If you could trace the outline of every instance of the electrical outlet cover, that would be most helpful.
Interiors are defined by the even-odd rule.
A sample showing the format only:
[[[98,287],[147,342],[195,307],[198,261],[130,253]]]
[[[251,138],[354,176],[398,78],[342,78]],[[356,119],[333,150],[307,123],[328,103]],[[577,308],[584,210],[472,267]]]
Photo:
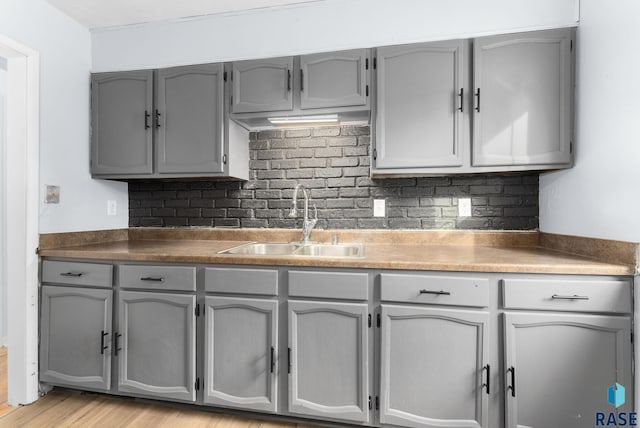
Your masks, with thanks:
[[[45,202],[47,204],[59,204],[60,196],[60,187],[58,186],[50,185],[46,185],[46,189]]]

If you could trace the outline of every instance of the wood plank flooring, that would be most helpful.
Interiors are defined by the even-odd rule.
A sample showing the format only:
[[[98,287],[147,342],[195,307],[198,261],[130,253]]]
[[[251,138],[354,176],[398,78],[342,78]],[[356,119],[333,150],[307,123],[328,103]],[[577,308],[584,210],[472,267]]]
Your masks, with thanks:
[[[311,425],[262,421],[198,410],[173,407],[119,397],[89,393],[80,393],[62,390],[54,390],[31,405],[19,407],[0,418],[0,427],[28,427],[39,428],[62,427],[116,427],[120,428],[135,427],[172,428],[178,427],[192,428],[311,428]]]
[[[7,347],[0,347],[0,416],[12,410],[13,408],[6,404],[8,395],[7,390]]]

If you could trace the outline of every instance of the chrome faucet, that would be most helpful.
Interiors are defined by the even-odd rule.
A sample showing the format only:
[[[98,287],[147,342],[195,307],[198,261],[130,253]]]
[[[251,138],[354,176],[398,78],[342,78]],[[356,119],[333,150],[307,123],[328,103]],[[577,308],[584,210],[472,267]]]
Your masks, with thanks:
[[[294,189],[292,207],[290,212],[289,217],[293,218],[297,216],[297,202],[298,192],[301,188],[303,193],[304,199],[304,208],[302,229],[303,235],[303,243],[308,245],[309,241],[309,237],[317,221],[317,209],[315,205],[313,205],[314,211],[314,219],[309,219],[308,211],[309,199],[308,192],[306,188],[303,184],[297,184]]]

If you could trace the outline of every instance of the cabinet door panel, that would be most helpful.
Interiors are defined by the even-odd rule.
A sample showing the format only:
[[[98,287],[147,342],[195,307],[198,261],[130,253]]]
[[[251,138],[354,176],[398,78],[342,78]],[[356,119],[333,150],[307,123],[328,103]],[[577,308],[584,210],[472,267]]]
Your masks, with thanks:
[[[474,113],[473,166],[507,165],[548,164],[568,163],[570,159],[571,69],[570,30],[551,31],[479,38],[474,43],[474,81],[475,91],[480,90],[480,107],[476,96]]]
[[[234,62],[232,68],[232,85],[233,91],[231,109],[233,113],[259,112],[292,110],[293,105],[292,88],[294,75],[292,75],[293,63],[293,57],[284,57],[261,60]]]
[[[460,166],[462,162],[460,143],[462,116],[458,94],[462,87],[464,42],[460,40],[405,46],[377,48],[377,84],[376,153],[375,168],[399,168]]]
[[[40,362],[40,381],[104,391],[110,390],[111,352],[112,298],[112,290],[104,290],[50,286],[42,286]]]
[[[206,297],[206,342],[205,393],[204,402],[217,405],[272,412],[276,411],[277,372],[276,368],[277,348],[277,301],[258,299],[218,297]]]
[[[121,391],[165,398],[189,401],[195,401],[195,296],[189,295],[121,291],[119,299],[119,332],[122,336],[119,341],[119,370],[118,389]]]
[[[359,422],[368,422],[369,417],[368,404],[368,345],[367,304],[289,301],[288,310],[290,359],[289,392],[289,412],[296,414]]]
[[[158,173],[223,173],[223,129],[222,125],[223,115],[223,64],[207,64],[203,65],[162,69],[158,71],[157,94],[157,108],[160,115],[157,120]]]
[[[595,412],[607,412],[614,409],[607,401],[607,389],[616,383],[627,387],[626,403],[616,410],[629,413],[633,407],[633,383],[631,371],[630,317],[620,317],[527,313],[505,313],[505,365],[507,369],[515,368],[515,394],[511,388],[511,373],[506,373],[506,407],[508,427],[537,428],[553,427],[574,428],[595,425]]]
[[[300,87],[300,105],[302,109],[339,107],[344,106],[358,106],[367,104],[366,82],[366,49],[337,52],[327,54],[321,54],[305,55],[300,57],[301,80]]]
[[[488,427],[488,396],[483,385],[486,380],[485,365],[488,361],[489,314],[485,312],[382,305],[381,346],[381,405],[380,414],[381,422],[410,427]]]
[[[153,87],[153,71],[134,71],[130,72],[104,73],[92,75],[91,102],[91,144],[92,156],[91,171],[93,175],[108,174],[151,174],[153,169],[152,152],[152,135],[151,122]]]

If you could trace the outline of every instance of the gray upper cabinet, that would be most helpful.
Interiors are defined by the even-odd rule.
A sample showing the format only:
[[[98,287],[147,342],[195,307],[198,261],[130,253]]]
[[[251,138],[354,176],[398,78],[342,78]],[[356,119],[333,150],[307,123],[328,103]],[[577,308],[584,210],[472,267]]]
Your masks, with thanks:
[[[223,91],[224,85],[222,64],[205,64],[205,65],[181,67],[157,70],[157,114],[156,118],[158,162],[157,169],[159,173],[222,173],[224,169],[223,160],[223,120],[224,102]]]
[[[327,108],[345,106],[368,106],[368,85],[366,74],[368,62],[367,52],[364,48],[357,50],[318,54],[300,56],[300,109]]]
[[[375,119],[375,144],[373,158],[375,169],[398,169],[461,166],[463,161],[461,146],[461,128],[464,109],[464,91],[463,82],[465,61],[466,41],[455,40],[442,42],[377,48],[377,107]]]
[[[111,73],[101,73],[92,75],[91,88],[91,172],[94,175],[113,174],[151,174],[153,169],[152,131],[151,127],[153,103],[153,72],[149,70]]]
[[[118,357],[119,372],[118,383],[118,391],[146,396],[185,401],[195,401],[195,301],[195,296],[191,295],[145,292],[121,291],[118,298],[119,322],[119,330],[115,339],[117,344],[115,352]]]
[[[369,422],[368,397],[369,392],[367,304],[288,300],[288,310],[289,348],[288,352],[289,392],[288,411],[293,414],[364,423]]]
[[[631,362],[632,349],[631,336],[631,321],[629,317],[598,316],[586,315],[543,313],[504,313],[505,338],[506,422],[508,428],[525,427],[550,427],[579,428],[593,425],[596,411],[629,412],[633,410],[633,394],[628,392],[626,403],[616,410],[607,403],[608,388],[618,383],[633,391],[633,380]]]
[[[270,412],[277,412],[277,360],[278,356],[277,337],[278,302],[274,300],[224,297],[206,297],[205,314],[205,383],[204,402],[208,404]]]
[[[43,286],[41,290],[40,347],[40,381],[80,388],[106,391],[110,389],[111,357],[112,293],[111,289],[92,289],[56,286]]]
[[[473,165],[484,166],[545,164],[566,164],[570,162],[571,126],[571,78],[572,74],[571,53],[571,29],[486,37],[475,39],[474,46]]]
[[[488,427],[488,406],[491,383],[487,376],[492,372],[488,364],[489,346],[489,313],[479,311],[424,308],[419,307],[382,305],[381,314],[380,423],[411,427]]]
[[[293,57],[282,57],[269,59],[234,62],[232,68],[232,90],[231,113],[265,112],[293,109]]]

